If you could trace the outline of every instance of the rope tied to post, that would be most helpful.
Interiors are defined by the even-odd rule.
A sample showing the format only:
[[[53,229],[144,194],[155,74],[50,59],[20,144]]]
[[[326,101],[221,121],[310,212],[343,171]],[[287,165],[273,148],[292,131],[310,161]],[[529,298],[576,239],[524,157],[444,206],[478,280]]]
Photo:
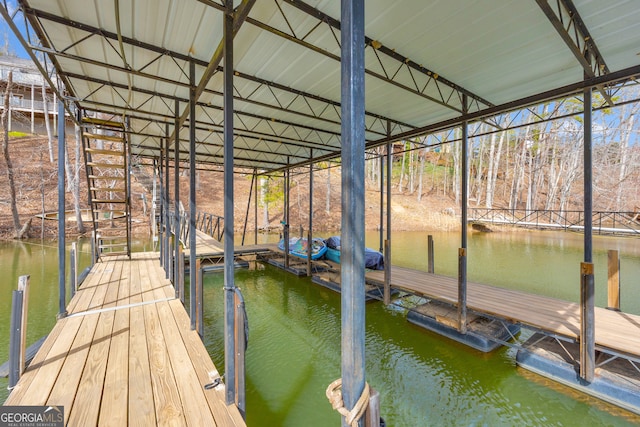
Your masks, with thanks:
[[[342,379],[340,378],[331,383],[326,390],[326,395],[334,410],[337,410],[340,414],[344,416],[347,424],[353,427],[358,427],[358,423],[368,407],[370,394],[369,384],[365,381],[363,392],[351,411],[346,409],[342,396]]]

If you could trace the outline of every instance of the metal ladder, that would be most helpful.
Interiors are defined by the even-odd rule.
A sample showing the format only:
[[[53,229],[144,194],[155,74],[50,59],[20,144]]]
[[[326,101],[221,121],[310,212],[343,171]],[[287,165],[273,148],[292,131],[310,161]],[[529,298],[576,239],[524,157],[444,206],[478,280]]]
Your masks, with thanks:
[[[128,168],[129,163],[125,127],[122,122],[112,121],[88,117],[84,117],[82,121],[84,154],[94,234],[96,253],[98,260],[102,257],[124,255],[131,256],[131,241],[130,186]]]

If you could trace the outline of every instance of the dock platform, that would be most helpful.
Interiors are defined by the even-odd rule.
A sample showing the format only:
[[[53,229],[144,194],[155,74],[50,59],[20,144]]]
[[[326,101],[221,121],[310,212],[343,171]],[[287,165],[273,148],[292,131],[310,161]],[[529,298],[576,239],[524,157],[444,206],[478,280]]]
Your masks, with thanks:
[[[576,303],[514,290],[476,283],[467,282],[467,307],[475,312],[485,314],[528,326],[535,329],[577,340],[580,332],[580,305]],[[626,356],[635,359],[640,359],[640,316],[595,307],[595,341],[597,350]],[[457,304],[458,292],[457,278],[448,277],[396,266],[391,267],[391,284],[392,288],[452,304]],[[384,271],[369,271],[365,277],[369,283],[384,284]]]
[[[190,321],[182,304],[175,296],[175,291],[159,264],[157,253],[134,253],[131,260],[125,257],[117,257],[95,264],[83,284],[67,307],[68,315],[59,320],[7,399],[4,405],[47,405],[64,407],[65,425],[181,425],[246,426],[237,406],[225,404],[225,384],[211,386],[220,376],[197,332],[190,329]]]

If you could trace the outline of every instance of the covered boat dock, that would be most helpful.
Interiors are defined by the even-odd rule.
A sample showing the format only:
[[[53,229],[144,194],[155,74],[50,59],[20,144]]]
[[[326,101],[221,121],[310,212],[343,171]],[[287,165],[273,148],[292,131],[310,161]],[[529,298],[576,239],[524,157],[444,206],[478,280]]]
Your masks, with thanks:
[[[364,164],[367,150],[386,146],[386,241],[391,240],[390,179],[391,144],[445,129],[459,128],[461,139],[461,226],[456,327],[461,334],[467,333],[469,296],[467,280],[468,124],[481,121],[495,130],[504,129],[499,115],[564,97],[576,97],[584,127],[584,218],[592,218],[592,109],[616,106],[617,92],[637,83],[639,74],[640,10],[634,2],[614,0],[605,3],[582,0],[481,1],[367,1],[361,0],[319,1],[277,0],[272,2],[199,0],[179,1],[130,0],[110,2],[19,0],[15,11],[5,1],[0,8],[1,13],[59,98],[59,117],[65,114],[83,128],[94,229],[99,229],[105,205],[119,203],[129,213],[130,193],[128,177],[133,158],[160,170],[162,247],[160,260],[170,281],[177,281],[178,239],[170,240],[170,215],[178,215],[180,197],[189,198],[189,247],[196,248],[196,168],[224,172],[225,378],[227,404],[242,402],[244,384],[236,377],[233,306],[237,288],[234,282],[234,173],[241,171],[254,175],[283,174],[287,183],[293,168],[310,168],[310,176],[318,163],[339,157],[344,167],[342,178],[342,394],[344,406],[336,405],[348,419],[361,416],[359,399],[367,394],[365,358],[364,184]],[[593,295],[592,226],[589,219],[584,224],[584,256],[576,286],[580,285],[579,376],[586,383],[594,380],[597,328]],[[120,234],[96,236],[96,243],[114,256],[130,256],[130,224],[123,222]],[[60,316],[66,316],[64,232],[60,235]],[[103,197],[112,190],[99,185],[109,170],[121,183],[117,199]],[[190,184],[189,196],[179,194],[179,169],[188,167]],[[59,222],[64,224],[64,174],[60,174]],[[387,242],[386,265],[391,265],[392,256]],[[196,251],[189,252],[190,264],[195,265]],[[288,241],[288,221],[285,217],[284,239]],[[195,269],[190,269],[191,284],[195,284]],[[63,125],[58,136],[64,142]],[[59,144],[62,160],[65,144]],[[111,144],[109,151],[99,144]]]

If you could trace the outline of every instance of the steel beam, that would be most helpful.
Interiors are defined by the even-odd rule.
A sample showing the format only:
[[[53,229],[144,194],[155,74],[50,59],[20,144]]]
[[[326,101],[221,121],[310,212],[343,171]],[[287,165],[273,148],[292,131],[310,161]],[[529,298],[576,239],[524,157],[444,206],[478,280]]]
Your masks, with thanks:
[[[572,53],[583,68],[585,75],[591,78],[609,73],[609,69],[599,51],[593,38],[575,6],[571,0],[555,0],[556,8],[554,9],[548,2],[548,0],[536,0],[536,1]],[[614,102],[604,86],[600,85],[598,89],[609,105],[613,106]]]
[[[365,288],[364,273],[365,269],[364,256],[364,168],[365,126],[364,104],[365,98],[364,36],[364,0],[342,0],[341,5],[342,30],[341,35],[341,76],[342,158],[343,164],[349,166],[342,169],[341,278],[342,288],[341,297],[342,359],[342,392],[345,408],[351,411],[365,388]],[[343,416],[342,423],[343,427],[348,427]],[[365,425],[362,419],[359,425]]]
[[[378,41],[365,36],[365,46],[382,53],[396,61],[397,64],[409,67],[413,71],[425,76],[436,84],[441,84],[448,87],[457,94],[454,98],[461,100],[464,94],[478,103],[488,106],[494,105],[478,95],[471,92],[443,77],[438,73],[419,64],[404,56],[392,49],[383,45]],[[297,0],[284,0],[284,2],[300,10],[337,30],[341,30],[341,24],[339,20],[333,18],[308,4],[303,1]],[[439,102],[445,103],[445,97],[443,97]]]
[[[227,47],[225,37],[222,38],[213,54],[211,59],[207,64],[199,82],[194,90],[192,95],[195,101],[199,99],[209,81],[216,71],[223,58],[225,47]],[[247,17],[256,0],[243,0],[238,8],[237,12],[231,17],[233,26],[230,34],[225,34],[226,37],[230,35],[231,40],[236,35],[240,27]],[[189,110],[185,109],[178,120],[181,126],[188,116],[190,120],[195,121],[195,115],[191,115]],[[227,10],[225,17],[232,13]]]

